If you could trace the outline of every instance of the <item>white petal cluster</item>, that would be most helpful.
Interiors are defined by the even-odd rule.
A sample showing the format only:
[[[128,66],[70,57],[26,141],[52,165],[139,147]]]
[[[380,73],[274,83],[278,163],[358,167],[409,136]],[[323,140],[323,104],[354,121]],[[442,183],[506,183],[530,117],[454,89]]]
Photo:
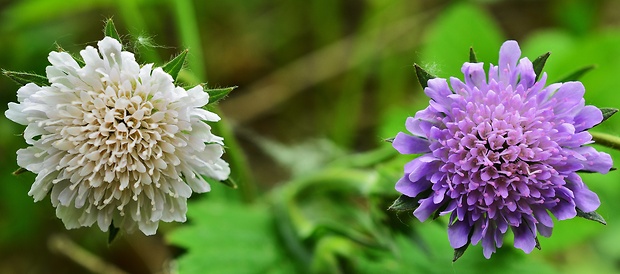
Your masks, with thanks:
[[[18,89],[18,103],[10,103],[5,117],[26,126],[24,137],[29,147],[17,151],[18,165],[36,174],[36,179],[29,193],[36,201],[43,200],[51,190],[51,201],[59,217],[68,229],[94,225],[95,221],[103,232],[107,230],[113,220],[116,226],[132,232],[137,227],[146,235],[154,235],[160,221],[186,221],[187,199],[193,192],[209,192],[209,185],[202,176],[224,181],[230,173],[228,164],[221,159],[223,152],[223,139],[212,134],[210,126],[205,121],[215,122],[220,119],[217,115],[202,108],[210,98],[200,85],[188,90],[175,86],[172,77],[161,69],[148,64],[141,67],[130,52],[122,51],[120,42],[112,38],[106,37],[98,43],[98,50],[90,46],[80,52],[85,64],[81,66],[66,52],[51,52],[48,58],[51,64],[46,70],[50,86],[41,86],[31,83]]]

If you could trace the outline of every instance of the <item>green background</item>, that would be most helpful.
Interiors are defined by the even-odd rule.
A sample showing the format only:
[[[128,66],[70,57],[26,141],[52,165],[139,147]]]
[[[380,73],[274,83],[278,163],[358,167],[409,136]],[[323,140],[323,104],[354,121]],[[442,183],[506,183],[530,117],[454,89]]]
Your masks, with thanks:
[[[587,65],[597,66],[581,79],[586,87],[586,102],[600,107],[620,107],[618,77],[620,69],[620,2],[612,0],[497,1],[278,0],[190,1],[62,0],[27,0],[21,1],[0,1],[0,69],[44,73],[49,52],[61,45],[64,50],[75,53],[102,38],[104,21],[112,17],[127,49],[136,52],[139,61],[159,65],[189,47],[188,63],[180,78],[188,85],[206,81],[210,87],[240,86],[216,110],[224,118],[217,131],[227,138],[227,160],[233,164],[233,176],[240,187],[235,190],[215,183],[212,193],[193,196],[189,203],[188,224],[162,224],[156,236],[122,234],[109,245],[106,234],[94,227],[67,231],[56,217],[48,198],[35,204],[28,193],[34,174],[10,175],[16,168],[15,151],[26,146],[20,134],[24,127],[0,117],[0,214],[0,273],[111,273],[114,269],[132,273],[586,273],[620,273],[620,197],[620,173],[582,175],[585,181],[600,197],[602,205],[598,211],[608,222],[607,227],[582,219],[557,222],[552,237],[540,239],[543,250],[527,255],[511,246],[511,239],[489,260],[483,258],[480,246],[471,247],[460,260],[453,264],[444,218],[422,224],[407,214],[398,214],[385,210],[398,195],[393,187],[409,157],[396,155],[384,140],[404,129],[404,120],[429,103],[415,77],[414,62],[440,77],[461,76],[460,69],[472,45],[480,61],[497,63],[499,47],[506,39],[516,39],[530,60],[548,51],[552,53],[545,68],[552,83]],[[4,76],[0,80],[1,109],[16,98],[17,85]],[[594,130],[620,135],[620,118],[614,117]],[[620,154],[611,152],[617,161]]]

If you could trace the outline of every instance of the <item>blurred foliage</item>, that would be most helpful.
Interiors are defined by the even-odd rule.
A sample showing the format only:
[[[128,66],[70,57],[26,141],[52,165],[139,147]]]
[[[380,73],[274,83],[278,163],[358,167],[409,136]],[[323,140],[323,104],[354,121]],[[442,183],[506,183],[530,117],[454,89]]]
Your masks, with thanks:
[[[158,236],[122,235],[108,247],[105,234],[93,228],[66,231],[47,200],[35,205],[27,194],[34,175],[9,176],[16,169],[15,150],[25,146],[19,134],[24,128],[5,119],[0,119],[1,174],[6,174],[0,188],[0,273],[86,273],[75,256],[76,250],[59,251],[47,242],[59,233],[107,263],[131,273],[479,273],[481,269],[488,273],[615,273],[620,271],[620,213],[620,174],[583,174],[584,180],[599,195],[603,206],[598,210],[608,222],[607,227],[580,218],[556,223],[552,238],[540,238],[542,249],[527,255],[511,246],[510,239],[489,261],[483,258],[480,246],[471,247],[459,261],[453,264],[444,219],[422,224],[408,214],[401,215],[385,210],[398,195],[393,187],[409,157],[397,155],[384,140],[404,129],[404,120],[429,103],[415,79],[414,62],[440,77],[459,76],[462,63],[468,60],[468,49],[473,45],[479,61],[496,63],[500,44],[506,39],[517,39],[530,60],[550,50],[551,55],[544,69],[553,83],[588,65],[597,67],[580,78],[587,90],[586,102],[601,107],[620,107],[615,93],[620,65],[620,3],[614,0],[482,1],[392,1],[370,0],[263,1],[176,1],[66,0],[61,3],[50,0],[0,1],[0,68],[44,74],[47,54],[59,45],[73,53],[101,39],[104,20],[113,18],[122,39],[141,61],[162,64],[187,48],[187,67],[178,76],[185,85],[208,82],[210,87],[240,86],[217,106],[229,127],[216,129],[227,134],[227,157],[233,158],[238,191],[214,184],[212,192],[190,199],[187,224],[162,224]],[[4,76],[0,80],[2,106],[15,99],[16,85]],[[620,121],[616,116],[595,129],[620,136]],[[617,161],[620,153],[609,151]]]

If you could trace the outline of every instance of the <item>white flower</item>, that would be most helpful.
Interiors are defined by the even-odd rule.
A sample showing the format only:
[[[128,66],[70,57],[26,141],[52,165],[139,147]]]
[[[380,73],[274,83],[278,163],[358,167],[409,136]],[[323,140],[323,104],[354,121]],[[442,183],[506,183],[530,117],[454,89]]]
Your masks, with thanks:
[[[212,134],[209,126],[204,121],[216,122],[220,119],[217,115],[201,108],[210,100],[208,94],[199,86],[186,90],[173,84],[173,78],[160,68],[153,68],[151,63],[140,67],[132,53],[121,50],[121,44],[113,38],[106,37],[98,43],[98,50],[90,46],[80,52],[85,64],[82,68],[67,52],[51,52],[48,59],[51,64],[46,70],[50,86],[40,86],[30,83],[18,89],[18,103],[10,103],[5,117],[25,126],[24,138],[30,146],[17,152],[18,165],[36,174],[36,179],[28,194],[39,202],[51,191],[51,200],[57,215],[69,229],[92,225],[96,222],[102,231],[107,231],[113,220],[115,226],[132,232],[136,226],[146,235],[154,235],[160,221],[186,221],[187,199],[193,192],[209,192],[210,186],[201,175],[224,181],[230,173],[228,164],[220,158],[223,153],[223,139]]]

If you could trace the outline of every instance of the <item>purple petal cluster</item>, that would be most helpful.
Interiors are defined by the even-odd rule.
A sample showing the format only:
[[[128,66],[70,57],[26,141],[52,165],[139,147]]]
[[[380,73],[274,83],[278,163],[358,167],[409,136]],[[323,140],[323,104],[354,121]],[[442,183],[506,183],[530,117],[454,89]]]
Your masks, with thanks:
[[[583,97],[585,90],[580,82],[557,83],[546,86],[546,73],[537,81],[532,62],[527,58],[520,58],[521,52],[516,41],[507,41],[501,46],[498,66],[490,65],[488,79],[482,63],[465,63],[462,68],[465,82],[453,77],[448,80],[440,78],[430,79],[424,93],[431,98],[429,106],[406,120],[406,128],[411,134],[399,133],[393,141],[394,148],[403,154],[423,154],[404,166],[404,175],[396,184],[396,190],[407,196],[419,199],[419,206],[412,214],[422,222],[434,214],[449,215],[448,235],[451,246],[456,249],[469,244],[482,244],[484,256],[488,258],[502,245],[504,236],[511,230],[514,235],[514,246],[529,254],[537,244],[537,234],[550,237],[553,225],[551,214],[561,221],[575,217],[578,209],[584,212],[591,212],[599,208],[600,202],[596,194],[588,189],[576,172],[583,171],[606,173],[612,168],[612,161],[609,155],[584,145],[592,142],[592,136],[586,131],[601,122],[603,118],[601,111],[594,106],[586,105]]]

